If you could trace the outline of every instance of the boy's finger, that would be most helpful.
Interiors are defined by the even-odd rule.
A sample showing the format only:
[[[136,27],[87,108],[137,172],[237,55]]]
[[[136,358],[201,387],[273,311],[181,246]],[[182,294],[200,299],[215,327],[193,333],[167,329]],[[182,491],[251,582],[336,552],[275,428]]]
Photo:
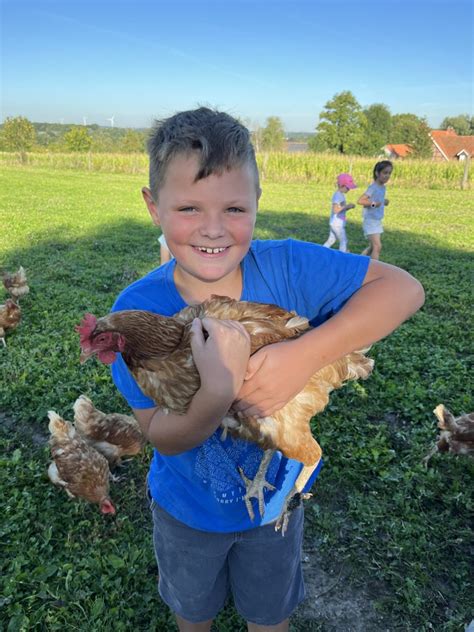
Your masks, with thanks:
[[[202,347],[204,344],[204,337],[202,327],[202,323],[199,318],[195,318],[191,325],[191,330],[192,334],[191,339],[191,346],[192,350],[196,348]]]

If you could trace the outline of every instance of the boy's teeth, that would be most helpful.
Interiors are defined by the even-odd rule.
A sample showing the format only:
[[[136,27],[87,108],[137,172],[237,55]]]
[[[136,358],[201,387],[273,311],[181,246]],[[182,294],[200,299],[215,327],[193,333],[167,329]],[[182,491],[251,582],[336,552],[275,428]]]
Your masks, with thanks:
[[[224,251],[226,249],[224,248],[214,248],[198,247],[198,248],[201,252],[205,252],[209,254],[217,254]]]

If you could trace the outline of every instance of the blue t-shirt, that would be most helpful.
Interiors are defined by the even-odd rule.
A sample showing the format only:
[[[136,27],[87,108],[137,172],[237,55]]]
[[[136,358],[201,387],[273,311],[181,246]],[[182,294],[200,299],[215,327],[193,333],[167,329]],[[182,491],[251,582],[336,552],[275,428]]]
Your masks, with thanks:
[[[255,521],[250,520],[243,499],[245,489],[238,470],[240,466],[248,478],[254,478],[264,452],[253,443],[231,438],[221,439],[222,432],[220,428],[201,445],[183,453],[172,456],[161,455],[155,448],[148,479],[151,495],[157,503],[178,520],[194,528],[206,531],[230,532],[246,530],[276,520],[281,512],[284,499],[291,490],[302,467],[301,463],[287,458],[276,452],[267,471],[266,480],[276,487],[275,491],[265,491],[265,514],[263,520],[259,515],[256,500],[252,500],[255,511]],[[313,326],[320,324],[336,313],[362,284],[370,261],[367,257],[337,252],[315,244],[288,239],[280,241],[253,241],[249,251],[242,262],[243,283],[242,300],[275,304],[308,318]],[[186,306],[174,283],[173,274],[176,261],[172,260],[131,285],[120,294],[112,310],[143,309],[167,316],[174,314]],[[154,407],[154,402],[143,394],[119,354],[112,368],[112,375],[115,383],[132,408],[144,409]],[[319,470],[319,466],[305,488],[310,488]]]
[[[330,223],[334,222],[339,220],[345,223],[346,221],[346,210],[338,213],[333,213],[333,209],[334,203],[341,206],[345,206],[346,202],[346,199],[344,194],[338,190],[334,194],[332,198],[331,204],[331,208]]]
[[[374,208],[370,207],[363,207],[363,220],[381,220],[384,216],[384,206],[386,187],[375,182],[366,189],[365,195],[370,198],[371,201],[376,203],[381,202],[381,206]]]

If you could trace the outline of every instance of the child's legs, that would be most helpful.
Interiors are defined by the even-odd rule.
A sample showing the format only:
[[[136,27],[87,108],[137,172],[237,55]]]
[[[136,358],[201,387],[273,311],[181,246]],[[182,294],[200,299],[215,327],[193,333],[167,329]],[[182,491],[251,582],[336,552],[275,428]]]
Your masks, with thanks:
[[[339,240],[339,250],[342,252],[347,252],[347,237],[345,228],[345,224],[342,224],[338,229],[337,235]]]
[[[224,606],[229,590],[229,582],[227,557],[234,540],[234,534],[210,533],[193,529],[175,519],[153,501],[152,508],[154,527],[154,543],[159,572],[159,592],[163,600],[177,616],[178,624],[181,632],[207,632],[210,628],[212,620]]]
[[[230,583],[236,609],[248,622],[249,630],[253,632],[260,631],[285,632],[288,628],[288,618],[304,597],[304,587],[301,564],[304,510],[300,507],[292,512],[285,537],[274,530],[274,523],[237,534],[238,540],[231,550],[228,558]]]
[[[328,238],[324,244],[323,245],[324,247],[328,247],[329,248],[337,241],[337,237],[335,232],[333,230],[331,224],[330,227],[330,232]]]
[[[370,243],[370,255],[372,259],[378,260],[379,258],[382,247],[381,238],[381,234],[373,234],[368,236]]]

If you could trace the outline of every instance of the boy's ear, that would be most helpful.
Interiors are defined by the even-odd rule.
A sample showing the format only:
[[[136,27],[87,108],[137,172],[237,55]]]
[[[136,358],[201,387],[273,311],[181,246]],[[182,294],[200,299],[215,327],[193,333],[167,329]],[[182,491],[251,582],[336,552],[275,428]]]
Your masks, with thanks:
[[[144,200],[150,214],[152,220],[155,225],[160,225],[160,222],[156,203],[155,202],[151,190],[147,187],[143,187],[141,191]]]

